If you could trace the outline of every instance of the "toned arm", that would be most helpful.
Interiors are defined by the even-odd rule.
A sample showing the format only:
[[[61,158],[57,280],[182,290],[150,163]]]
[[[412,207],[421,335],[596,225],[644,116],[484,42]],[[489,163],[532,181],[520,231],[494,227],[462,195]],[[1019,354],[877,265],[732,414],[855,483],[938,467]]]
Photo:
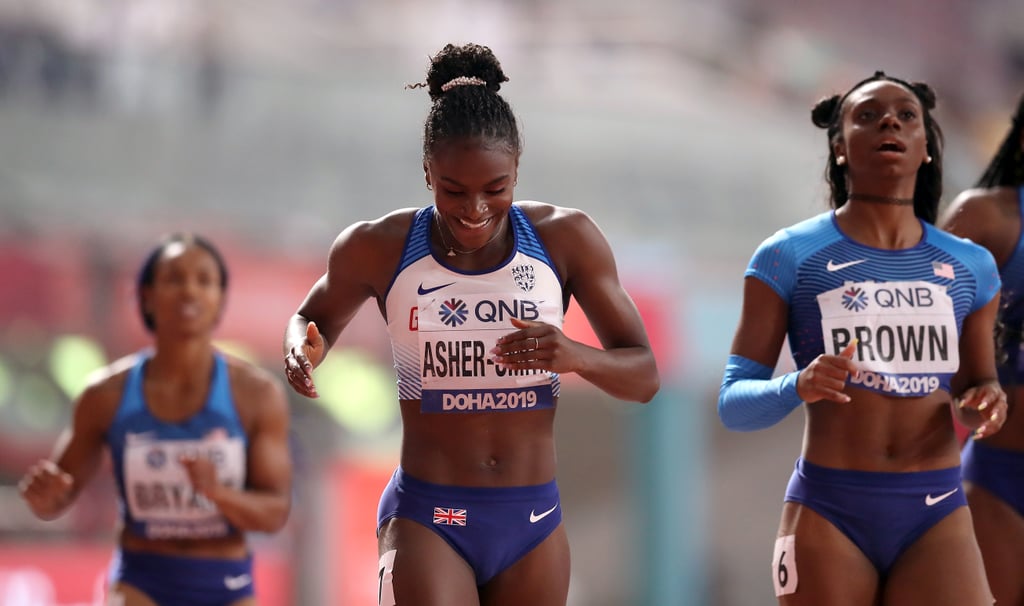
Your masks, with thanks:
[[[104,369],[99,379],[90,384],[75,401],[71,426],[63,432],[56,444],[51,458],[37,463],[28,472],[19,485],[22,496],[35,515],[43,520],[52,520],[64,513],[95,473],[101,461],[105,443],[105,434],[111,423],[119,401],[123,384],[123,374],[110,375],[109,369]]]
[[[261,369],[245,367],[236,369],[232,376],[236,405],[246,407],[243,418],[248,418],[247,485],[242,491],[216,482],[213,466],[203,470],[199,461],[193,461],[189,471],[195,488],[213,502],[232,525],[243,530],[273,532],[283,527],[287,520],[291,503],[292,465],[288,442],[290,420],[286,396],[283,388],[279,382]]]
[[[538,229],[556,260],[560,258],[567,290],[577,301],[604,349],[594,348],[578,342],[570,342],[565,354],[552,369],[557,372],[574,372],[612,396],[625,400],[647,402],[653,398],[660,386],[658,370],[642,319],[636,306],[620,282],[614,257],[605,236],[591,218],[581,211],[556,208],[549,219],[538,222]]]
[[[356,223],[345,230],[336,238],[329,254],[327,270],[312,287],[294,315],[289,320],[286,328],[283,347],[286,375],[290,385],[299,393],[308,397],[317,397],[312,371],[321,363],[329,348],[367,300],[373,298],[381,299],[399,259],[402,244],[414,211],[408,209],[390,214],[376,221]]]

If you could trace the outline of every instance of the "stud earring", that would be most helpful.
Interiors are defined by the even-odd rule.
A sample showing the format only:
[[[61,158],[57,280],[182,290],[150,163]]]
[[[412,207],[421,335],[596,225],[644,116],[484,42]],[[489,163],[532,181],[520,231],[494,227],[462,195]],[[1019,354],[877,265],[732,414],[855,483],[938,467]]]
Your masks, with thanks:
[[[925,159],[925,164],[929,164],[932,163],[933,159],[930,155],[927,155]]]
[[[846,161],[846,160],[845,156],[841,155],[840,155],[836,157],[836,164],[841,166],[845,165]]]

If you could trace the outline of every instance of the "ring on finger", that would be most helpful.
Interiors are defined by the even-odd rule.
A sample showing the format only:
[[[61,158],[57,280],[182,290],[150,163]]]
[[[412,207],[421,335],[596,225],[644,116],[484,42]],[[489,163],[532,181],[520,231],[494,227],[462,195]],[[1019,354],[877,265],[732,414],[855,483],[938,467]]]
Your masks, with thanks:
[[[539,348],[539,338],[535,337],[532,337],[535,343],[533,349],[534,350],[538,350]]]

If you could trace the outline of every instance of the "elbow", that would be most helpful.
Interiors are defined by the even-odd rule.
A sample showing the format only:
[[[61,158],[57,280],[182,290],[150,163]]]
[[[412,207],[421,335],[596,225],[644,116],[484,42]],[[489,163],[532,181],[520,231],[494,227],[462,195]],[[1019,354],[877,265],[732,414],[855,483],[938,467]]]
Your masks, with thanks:
[[[268,528],[264,532],[271,533],[275,533],[283,529],[287,523],[290,515],[290,499],[288,499],[276,510],[269,521]]]
[[[260,528],[256,529],[260,532],[271,534],[275,533],[283,529],[287,522],[289,517],[289,510],[286,508],[281,511],[275,512],[264,520]]]
[[[659,376],[655,375],[653,379],[647,383],[645,391],[643,391],[637,399],[637,402],[644,404],[651,402],[660,390],[661,385]]]
[[[660,390],[661,386],[660,376],[655,359],[652,352],[647,379],[642,382],[642,388],[637,398],[637,402],[644,404],[651,402]]]
[[[730,430],[736,431],[738,427],[737,424],[730,414],[721,397],[718,400],[717,410],[718,416],[723,426]]]
[[[756,426],[731,417],[731,415],[723,415],[719,410],[719,417],[724,427],[730,431],[739,432],[751,432],[761,428],[760,426]]]
[[[659,372],[655,368],[645,380],[641,381],[628,397],[628,399],[641,404],[646,404],[652,401],[660,390],[661,385]]]
[[[252,530],[268,534],[272,534],[282,530],[287,523],[290,513],[290,500],[285,498],[282,502],[271,507],[267,510]]]
[[[759,428],[751,425],[748,419],[745,419],[736,414],[736,410],[730,405],[724,390],[720,392],[717,407],[718,416],[724,427],[731,431],[746,432]]]

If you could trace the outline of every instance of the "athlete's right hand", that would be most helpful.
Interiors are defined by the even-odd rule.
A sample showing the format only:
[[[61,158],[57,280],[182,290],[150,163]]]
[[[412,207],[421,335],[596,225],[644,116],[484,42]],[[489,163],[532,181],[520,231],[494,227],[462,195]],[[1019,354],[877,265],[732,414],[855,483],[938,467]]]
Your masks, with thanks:
[[[19,492],[35,515],[42,519],[47,520],[53,519],[59,516],[72,500],[73,494],[74,481],[72,476],[58,467],[52,460],[41,460],[31,467],[19,484]]]
[[[314,321],[307,324],[305,339],[301,344],[291,347],[285,358],[285,374],[290,385],[299,393],[307,397],[314,398],[319,397],[313,379],[313,369],[318,365],[325,355],[326,345]]]
[[[843,392],[849,376],[858,372],[858,367],[852,360],[853,356],[856,351],[857,340],[855,339],[837,355],[829,355],[823,354],[814,359],[798,376],[797,391],[803,401],[809,403],[825,400],[829,400],[842,403],[850,402],[851,397]]]

